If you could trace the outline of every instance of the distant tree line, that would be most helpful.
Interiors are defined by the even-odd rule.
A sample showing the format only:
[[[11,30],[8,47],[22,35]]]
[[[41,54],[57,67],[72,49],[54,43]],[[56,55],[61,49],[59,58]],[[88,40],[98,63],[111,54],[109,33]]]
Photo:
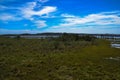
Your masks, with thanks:
[[[87,41],[92,41],[96,39],[94,36],[84,35],[86,36],[80,36],[77,34],[72,34],[64,33],[58,38],[57,39],[57,40],[64,41],[78,41],[82,40]]]

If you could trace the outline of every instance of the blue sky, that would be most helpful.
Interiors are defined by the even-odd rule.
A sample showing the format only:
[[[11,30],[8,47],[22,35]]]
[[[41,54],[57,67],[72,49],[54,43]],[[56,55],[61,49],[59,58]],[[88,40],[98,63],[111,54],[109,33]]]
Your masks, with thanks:
[[[34,33],[53,32],[59,32],[78,33],[109,33],[120,34],[120,0],[0,0],[0,34],[14,34],[29,33]]]

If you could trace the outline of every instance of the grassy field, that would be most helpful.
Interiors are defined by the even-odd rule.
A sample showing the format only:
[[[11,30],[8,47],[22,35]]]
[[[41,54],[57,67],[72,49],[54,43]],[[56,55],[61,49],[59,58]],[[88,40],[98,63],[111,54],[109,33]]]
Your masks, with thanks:
[[[0,38],[0,80],[120,80],[120,59],[116,59],[116,58],[120,57],[120,49],[112,48],[110,46],[110,42],[103,40],[86,41],[82,40],[78,41],[61,41],[45,39],[21,39],[23,38],[18,39],[12,38]],[[115,59],[109,58],[111,57]]]

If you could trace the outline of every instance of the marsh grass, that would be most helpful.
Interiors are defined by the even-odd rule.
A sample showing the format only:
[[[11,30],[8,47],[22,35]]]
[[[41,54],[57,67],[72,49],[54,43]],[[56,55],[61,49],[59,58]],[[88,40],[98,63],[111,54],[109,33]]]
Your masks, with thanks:
[[[120,80],[120,61],[109,60],[104,58],[115,57],[120,57],[120,49],[112,48],[111,49],[110,42],[109,42],[105,40],[99,40],[97,39],[93,41],[86,41],[82,40],[74,41],[61,41],[54,39],[53,40],[47,39],[25,39],[19,38],[21,39],[7,38],[0,38],[0,80]]]

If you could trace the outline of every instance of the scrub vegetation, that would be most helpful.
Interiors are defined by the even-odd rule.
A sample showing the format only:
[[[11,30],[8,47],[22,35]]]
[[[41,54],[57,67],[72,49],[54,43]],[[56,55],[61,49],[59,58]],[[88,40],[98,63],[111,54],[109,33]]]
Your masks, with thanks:
[[[112,48],[111,49],[110,43],[109,41],[93,38],[95,37],[86,36],[80,37],[76,35],[63,34],[61,37],[57,38],[36,39],[26,39],[18,37],[14,38],[9,38],[1,37],[0,40],[0,80],[120,80],[120,60],[118,60],[108,59],[111,57],[120,57],[120,49]]]

